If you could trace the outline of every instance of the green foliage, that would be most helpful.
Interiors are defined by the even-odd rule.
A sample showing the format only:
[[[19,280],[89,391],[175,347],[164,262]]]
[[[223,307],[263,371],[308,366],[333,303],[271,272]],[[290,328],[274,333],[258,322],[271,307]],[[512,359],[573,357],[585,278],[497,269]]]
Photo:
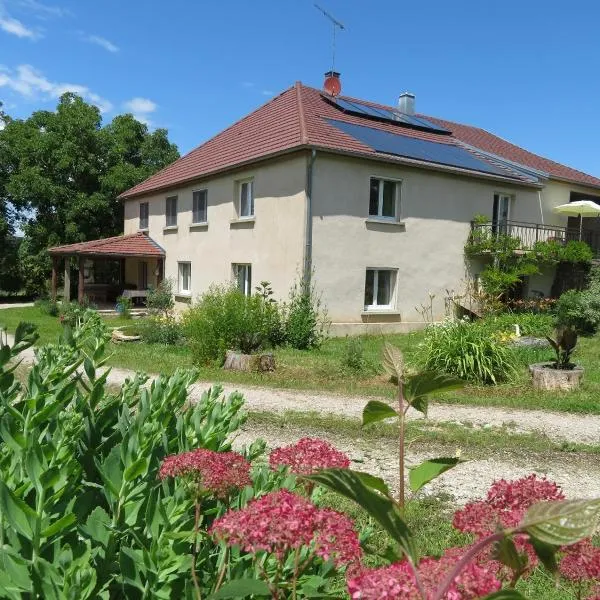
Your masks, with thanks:
[[[536,242],[533,247],[533,251],[537,258],[542,263],[547,263],[554,264],[559,262],[578,263],[590,263],[594,255],[589,245],[585,242],[572,240],[564,244],[558,241],[544,241]]]
[[[156,344],[174,345],[183,341],[183,329],[182,325],[174,316],[151,315],[144,319],[140,320],[138,324],[139,331],[143,341],[147,343]]]
[[[319,347],[326,338],[329,327],[329,323],[326,312],[314,287],[310,282],[303,278],[298,282],[294,282],[290,292],[289,301],[285,308],[285,337],[288,344],[293,348],[303,350]]]
[[[558,325],[572,327],[581,335],[591,335],[595,333],[600,326],[600,285],[592,285],[588,289],[583,291],[569,290],[562,294],[556,303],[555,310]]]
[[[103,369],[106,338],[98,336],[97,314],[87,311],[82,326],[72,329],[68,345],[51,345],[40,348],[25,387],[16,382],[8,361],[36,341],[30,327],[22,324],[15,333],[15,346],[0,348],[0,501],[3,573],[0,579],[0,596],[10,598],[29,597],[61,600],[95,598],[190,597],[190,533],[193,522],[193,503],[185,487],[157,480],[158,465],[166,455],[201,447],[223,452],[230,449],[229,437],[245,420],[239,393],[223,399],[220,387],[207,391],[197,403],[189,404],[186,391],[198,376],[195,372],[178,371],[172,377],[159,377],[148,386],[146,376],[138,375],[126,381],[120,390],[109,394],[106,385],[108,370]],[[203,542],[198,559],[205,573],[215,574],[223,559],[221,546]],[[226,508],[215,500],[206,499],[203,526],[207,526]],[[236,566],[235,575],[251,576],[241,560]],[[207,577],[202,583],[206,594],[212,593],[214,581]],[[250,459],[262,450],[260,445],[248,450]],[[269,486],[268,479],[257,477],[259,485]]]
[[[227,350],[234,350],[249,354],[271,346],[279,341],[281,333],[281,319],[277,305],[259,294],[247,297],[234,286],[213,286],[199,298],[197,303],[188,309],[183,316],[184,331],[196,362],[200,364],[223,361]]]
[[[131,310],[133,305],[131,298],[123,296],[118,296],[116,302],[116,312],[120,313],[122,317],[127,319],[131,318]]]
[[[521,312],[504,312],[496,314],[489,314],[478,323],[492,334],[497,333],[506,333],[511,334],[515,332],[515,325],[519,326],[520,332],[522,336],[544,337],[552,332],[555,326],[555,317],[547,313]]]
[[[39,310],[43,314],[51,316],[58,316],[60,311],[59,307],[56,301],[54,301],[47,299],[39,299],[35,301],[35,305]]]
[[[427,328],[420,351],[422,360],[427,368],[439,372],[446,373],[467,381],[484,384],[494,384],[512,379],[517,371],[517,362],[513,350],[491,335],[485,326],[462,320],[460,321],[448,321],[438,325],[432,325]]]
[[[164,316],[170,315],[174,308],[173,283],[171,279],[164,279],[154,288],[149,288],[147,296],[146,305],[150,314],[160,314]]]
[[[556,334],[555,340],[547,336],[546,338],[554,350],[556,355],[556,360],[553,366],[557,369],[569,369],[573,368],[571,361],[572,354],[577,344],[578,335],[573,328],[563,326],[558,328]]]
[[[410,487],[413,492],[417,492],[428,483],[461,462],[460,457],[442,457],[428,460],[410,469],[409,476],[409,481]]]
[[[340,363],[343,370],[353,375],[373,374],[376,370],[375,366],[365,357],[364,342],[361,336],[352,337],[346,336],[345,342],[340,360]]]
[[[86,103],[74,93],[65,93],[60,99],[55,111],[39,110],[26,119],[10,119],[0,133],[0,215],[3,207],[10,203],[22,217],[27,216],[27,223],[23,226],[24,238],[19,248],[19,265],[28,293],[42,293],[51,267],[46,248],[59,244],[77,242],[118,234],[122,230],[123,206],[116,196],[178,158],[177,148],[168,141],[166,129],[151,131],[131,115],[117,116],[103,128],[99,108]]]
[[[481,282],[484,292],[493,299],[499,300],[521,282],[523,277],[533,275],[539,272],[538,266],[527,257],[513,257],[515,258],[498,261],[494,264],[487,265],[480,275]]]

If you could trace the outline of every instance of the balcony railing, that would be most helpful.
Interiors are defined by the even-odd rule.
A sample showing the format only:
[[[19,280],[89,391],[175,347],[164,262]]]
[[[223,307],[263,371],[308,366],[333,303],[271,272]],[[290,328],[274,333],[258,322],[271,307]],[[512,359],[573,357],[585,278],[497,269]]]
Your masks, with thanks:
[[[543,242],[556,241],[564,244],[570,241],[584,241],[590,246],[596,258],[600,258],[600,232],[583,229],[580,234],[579,228],[571,228],[531,223],[512,221],[504,221],[481,223],[472,222],[471,226],[474,238],[481,237],[491,237],[499,235],[507,235],[520,240],[519,250],[523,251],[532,250],[536,242]]]

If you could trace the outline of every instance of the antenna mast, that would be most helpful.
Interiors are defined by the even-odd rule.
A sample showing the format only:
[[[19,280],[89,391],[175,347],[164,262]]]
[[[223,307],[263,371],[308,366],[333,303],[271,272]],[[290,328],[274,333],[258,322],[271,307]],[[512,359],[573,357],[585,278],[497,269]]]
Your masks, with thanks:
[[[336,40],[336,29],[344,30],[345,29],[344,25],[321,7],[315,3],[314,6],[328,19],[332,22],[333,31],[332,34],[332,64],[331,71],[335,71],[335,62]]]

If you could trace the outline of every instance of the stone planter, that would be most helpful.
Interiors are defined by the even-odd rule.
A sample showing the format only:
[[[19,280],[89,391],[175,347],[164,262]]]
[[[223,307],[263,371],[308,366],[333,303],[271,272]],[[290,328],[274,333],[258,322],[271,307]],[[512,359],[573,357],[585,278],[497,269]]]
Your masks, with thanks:
[[[529,369],[532,376],[533,388],[541,390],[552,390],[571,391],[576,389],[580,386],[584,371],[583,367],[576,366],[571,369],[557,369],[553,368],[554,362],[531,364]]]
[[[141,336],[137,335],[128,335],[119,329],[114,329],[112,333],[111,339],[113,343],[130,342],[136,342],[141,340]]]
[[[249,355],[229,350],[226,354],[225,362],[223,368],[227,370],[242,371],[251,372],[249,371],[266,372],[275,370],[275,359],[272,353],[255,354]]]

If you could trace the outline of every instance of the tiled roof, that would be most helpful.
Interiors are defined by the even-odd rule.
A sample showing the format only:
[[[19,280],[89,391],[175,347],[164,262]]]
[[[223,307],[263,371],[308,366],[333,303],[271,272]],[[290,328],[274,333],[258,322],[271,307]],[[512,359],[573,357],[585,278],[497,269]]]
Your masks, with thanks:
[[[103,239],[58,246],[49,249],[48,253],[58,255],[105,255],[119,257],[135,256],[146,257],[160,257],[165,255],[164,249],[145,233],[139,232],[133,234],[117,236]]]
[[[479,158],[487,161],[506,172],[506,177],[525,182],[531,182],[522,172],[494,159],[489,154],[545,172],[551,177],[600,188],[600,179],[531,153],[481,129],[427,116],[420,115],[452,131],[450,135],[412,129],[395,124],[371,120],[342,112],[325,99],[319,90],[297,83],[214,137],[149,178],[122,194],[122,199],[176,186],[261,159],[305,147],[311,147],[369,156],[382,156],[373,149],[329,123],[327,119],[335,119],[434,142],[465,146]],[[392,108],[377,104],[361,101],[377,107]]]

